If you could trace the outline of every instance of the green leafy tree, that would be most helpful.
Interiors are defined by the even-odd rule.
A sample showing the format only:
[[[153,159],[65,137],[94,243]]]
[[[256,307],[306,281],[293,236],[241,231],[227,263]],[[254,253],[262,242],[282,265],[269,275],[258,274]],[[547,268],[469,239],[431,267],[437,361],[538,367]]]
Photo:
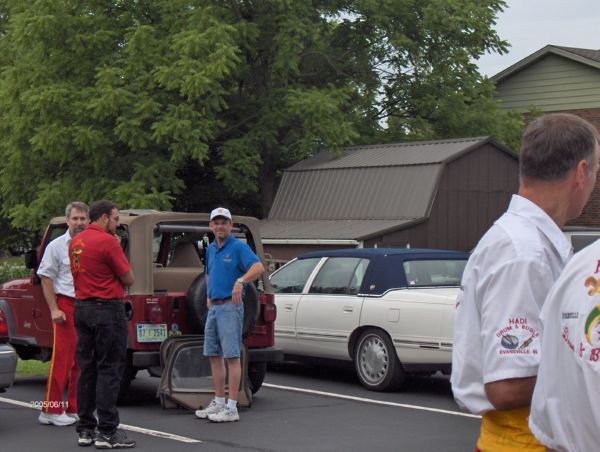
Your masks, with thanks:
[[[479,75],[472,61],[486,51],[504,51],[506,46],[491,28],[495,15],[505,4],[499,0],[313,0],[99,0],[91,3],[72,0],[0,0],[0,129],[0,193],[3,213],[17,226],[38,227],[52,215],[60,214],[66,202],[76,199],[87,201],[107,197],[126,207],[186,210],[225,199],[256,206],[255,214],[267,215],[281,169],[324,148],[336,150],[354,143],[487,134],[492,133],[509,143],[519,124],[500,110],[492,99],[492,86]]]
[[[496,15],[506,4],[501,0],[428,0],[393,2],[360,2],[364,5],[359,17],[367,23],[372,31],[374,67],[378,68],[378,78],[382,82],[377,117],[389,125],[378,138],[384,140],[438,139],[484,135],[493,135],[514,149],[518,148],[522,127],[520,114],[502,111],[493,97],[495,88],[492,82],[477,71],[476,60],[486,52],[506,53],[508,44],[497,35],[493,28]]]
[[[4,6],[9,11],[6,32],[0,44],[3,56],[0,90],[4,103],[0,110],[4,140],[0,147],[3,163],[0,179],[5,211],[16,225],[43,224],[50,214],[60,212],[67,201],[75,199],[91,200],[106,196],[128,207],[169,208],[175,196],[184,187],[175,172],[186,158],[205,159],[210,141],[222,125],[217,115],[224,105],[220,82],[229,75],[239,61],[233,37],[236,31],[221,22],[211,8],[197,8],[186,11],[184,2],[100,1],[94,3],[56,0],[28,2],[8,1]]]

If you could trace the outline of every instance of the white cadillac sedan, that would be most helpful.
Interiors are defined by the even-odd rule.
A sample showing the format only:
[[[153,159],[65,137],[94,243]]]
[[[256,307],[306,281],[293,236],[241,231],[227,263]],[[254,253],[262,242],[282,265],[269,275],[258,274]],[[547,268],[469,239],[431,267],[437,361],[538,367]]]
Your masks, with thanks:
[[[277,313],[275,332],[276,347],[281,349],[289,360],[307,357],[353,361],[359,379],[366,388],[377,391],[392,390],[401,386],[407,374],[431,374],[439,371],[450,373],[455,302],[463,271],[469,255],[463,252],[425,249],[380,249],[354,249],[313,252],[301,255],[273,273],[270,278],[275,294]]]

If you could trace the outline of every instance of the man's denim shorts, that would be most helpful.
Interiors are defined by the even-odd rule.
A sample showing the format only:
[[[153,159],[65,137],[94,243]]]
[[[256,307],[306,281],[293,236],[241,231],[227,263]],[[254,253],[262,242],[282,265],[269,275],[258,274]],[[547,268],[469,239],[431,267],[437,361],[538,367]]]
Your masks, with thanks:
[[[222,356],[225,358],[233,358],[240,357],[240,348],[242,340],[242,332],[244,312],[243,303],[237,304],[231,301],[218,305],[212,305],[208,311],[205,327],[204,338],[204,356]]]

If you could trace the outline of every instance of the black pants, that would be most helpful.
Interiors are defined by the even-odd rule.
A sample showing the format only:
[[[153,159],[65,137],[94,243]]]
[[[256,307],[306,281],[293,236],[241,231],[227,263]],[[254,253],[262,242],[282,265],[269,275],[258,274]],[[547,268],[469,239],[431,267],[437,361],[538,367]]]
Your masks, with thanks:
[[[78,336],[76,359],[81,371],[77,389],[78,414],[80,418],[76,431],[93,430],[97,427],[100,433],[110,435],[114,433],[119,423],[118,411],[116,407],[120,384],[126,362],[127,350],[127,323],[124,304],[119,301],[79,301],[75,303],[74,321]],[[98,421],[93,415],[97,409]]]

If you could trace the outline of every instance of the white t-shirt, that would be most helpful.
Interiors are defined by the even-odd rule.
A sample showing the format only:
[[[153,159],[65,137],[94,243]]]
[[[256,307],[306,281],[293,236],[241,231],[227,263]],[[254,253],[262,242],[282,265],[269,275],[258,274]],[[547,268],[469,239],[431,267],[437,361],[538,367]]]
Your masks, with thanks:
[[[68,248],[71,238],[69,231],[51,241],[46,248],[37,272],[38,276],[45,276],[49,278],[53,281],[54,289],[54,293],[64,295],[75,298],[75,295],[68,253]]]
[[[584,452],[600,450],[600,240],[578,252],[569,263],[549,294],[541,314],[541,320],[543,325],[542,356],[531,408],[530,428],[539,441],[549,448],[559,451]]]
[[[480,415],[494,408],[485,395],[484,385],[491,382],[513,378],[531,377],[537,374],[540,346],[540,330],[539,313],[550,288],[557,279],[572,253],[572,247],[556,223],[537,205],[525,198],[514,194],[508,209],[485,234],[473,252],[464,271],[461,288],[457,300],[454,323],[454,338],[451,381],[455,399],[460,406]]]

